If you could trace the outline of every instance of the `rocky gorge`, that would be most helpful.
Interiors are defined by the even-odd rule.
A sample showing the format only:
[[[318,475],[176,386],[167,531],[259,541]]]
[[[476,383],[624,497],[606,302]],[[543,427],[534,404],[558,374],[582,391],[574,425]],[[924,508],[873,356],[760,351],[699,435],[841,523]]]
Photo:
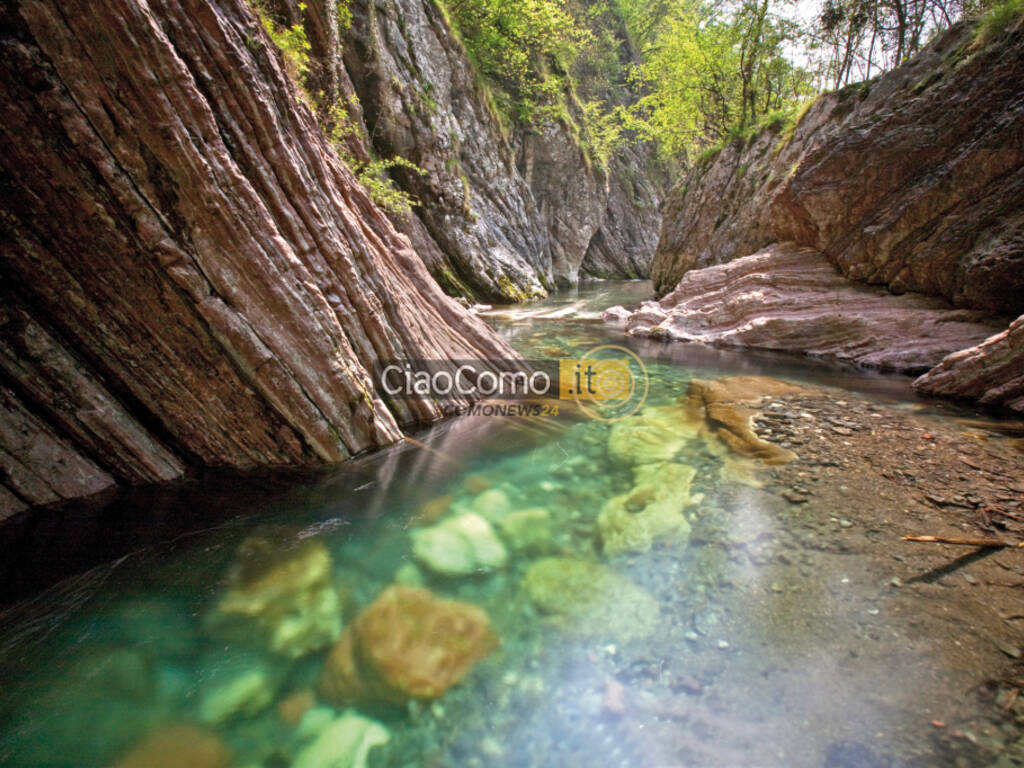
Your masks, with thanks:
[[[912,61],[875,79],[820,96],[789,122],[777,118],[760,130],[707,153],[669,195],[651,273],[659,300],[631,313],[615,307],[605,317],[640,335],[799,352],[889,370],[923,374],[914,385],[921,393],[959,398],[1024,411],[1024,348],[1020,347],[1019,319],[1003,331],[1024,308],[1024,266],[1021,240],[1024,193],[1024,104],[1018,84],[1024,73],[1024,34],[1018,22],[993,39],[980,34],[975,22],[946,31]]]

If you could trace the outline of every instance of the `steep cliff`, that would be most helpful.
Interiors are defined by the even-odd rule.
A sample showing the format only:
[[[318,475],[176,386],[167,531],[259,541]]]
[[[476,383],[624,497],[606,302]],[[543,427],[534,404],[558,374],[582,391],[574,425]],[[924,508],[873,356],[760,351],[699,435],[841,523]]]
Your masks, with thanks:
[[[342,42],[342,58],[361,105],[362,130],[373,152],[384,158],[399,156],[415,163],[427,173],[398,168],[390,172],[396,183],[420,203],[410,215],[393,217],[397,226],[409,235],[437,279],[451,293],[469,293],[487,299],[514,301],[542,294],[557,284],[575,284],[581,273],[605,277],[647,276],[660,219],[661,188],[647,172],[656,162],[648,148],[639,145],[622,149],[605,168],[592,160],[565,120],[552,119],[539,126],[504,126],[446,17],[435,0],[351,0],[352,23]]]
[[[1019,86],[1024,73],[1024,31],[1015,28],[987,44],[976,43],[975,26],[967,24],[951,29],[907,64],[872,81],[819,97],[791,131],[778,124],[721,150],[713,159],[697,166],[671,194],[652,270],[659,295],[671,290],[686,271],[743,256],[774,240],[789,240],[820,250],[850,279],[888,286],[894,293],[911,291],[944,297],[956,305],[1007,313],[1024,311],[1024,101]]]
[[[338,160],[287,75],[257,19],[242,0],[26,0],[4,4],[0,14],[0,229],[3,308],[0,318],[0,518],[21,508],[98,491],[113,484],[173,479],[191,465],[255,466],[330,462],[401,439],[401,426],[436,419],[465,399],[407,401],[385,397],[370,373],[378,359],[509,359],[515,356],[492,332],[442,294],[414,251]]]

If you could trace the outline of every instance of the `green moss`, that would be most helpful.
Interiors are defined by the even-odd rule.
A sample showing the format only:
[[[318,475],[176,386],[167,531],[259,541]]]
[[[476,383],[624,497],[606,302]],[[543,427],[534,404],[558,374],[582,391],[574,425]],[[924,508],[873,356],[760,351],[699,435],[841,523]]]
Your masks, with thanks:
[[[461,296],[471,300],[475,298],[475,293],[446,266],[442,266],[433,273],[433,275],[436,281],[442,289],[447,295],[457,297]]]
[[[1018,25],[1024,17],[1024,0],[1004,0],[989,9],[978,23],[975,34],[975,45],[983,45],[996,38]]]

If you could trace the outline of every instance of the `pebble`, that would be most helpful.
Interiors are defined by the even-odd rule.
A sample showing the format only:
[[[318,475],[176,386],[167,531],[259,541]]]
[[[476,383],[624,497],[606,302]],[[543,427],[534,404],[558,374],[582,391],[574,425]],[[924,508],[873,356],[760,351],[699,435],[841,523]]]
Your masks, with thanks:
[[[725,640],[718,640],[717,647],[722,650],[728,649],[731,645]]]
[[[684,637],[685,639],[692,642],[695,642],[699,640],[699,635],[695,631],[692,630],[685,632]]]
[[[847,529],[853,527],[853,522],[849,520],[844,519],[840,519],[839,522],[840,527]]]

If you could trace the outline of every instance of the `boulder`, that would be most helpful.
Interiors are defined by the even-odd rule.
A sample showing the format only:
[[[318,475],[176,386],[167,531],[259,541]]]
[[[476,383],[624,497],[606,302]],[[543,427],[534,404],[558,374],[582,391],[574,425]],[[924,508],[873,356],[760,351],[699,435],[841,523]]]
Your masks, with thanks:
[[[504,541],[514,550],[530,550],[541,549],[550,541],[552,530],[550,513],[547,509],[539,508],[529,508],[508,513],[499,520],[498,527]]]
[[[632,466],[670,461],[687,441],[696,437],[697,427],[685,409],[679,406],[646,407],[640,413],[615,422],[609,431],[608,444],[609,454],[620,463]]]
[[[233,762],[229,750],[220,738],[209,730],[190,724],[164,725],[152,732],[136,744],[114,763],[114,768],[200,768],[231,768]]]
[[[281,682],[283,670],[274,667],[265,659],[255,654],[229,650],[211,653],[202,659],[198,691],[199,718],[206,724],[217,725],[237,716],[245,717],[257,714],[270,706]]]
[[[347,711],[320,731],[313,741],[301,749],[292,764],[292,768],[365,768],[368,753],[372,749],[389,741],[390,735],[386,728],[377,722],[361,716],[352,711]]]
[[[656,539],[669,538],[681,540],[688,536],[691,524],[682,511],[695,500],[689,494],[691,483],[697,472],[691,467],[667,462],[640,466],[635,472],[636,484],[629,492],[610,498],[598,516],[597,525],[604,553],[608,555],[649,550]]]
[[[331,557],[324,544],[316,540],[308,540],[295,547],[267,535],[254,535],[245,540],[240,547],[237,559],[229,575],[229,586],[206,618],[206,628],[214,636],[242,643],[257,642],[269,651],[291,658],[297,658],[330,645],[340,635],[342,620],[339,599],[332,583]]]
[[[463,514],[445,520],[434,526],[412,531],[413,553],[419,562],[437,574],[451,577],[462,576],[503,567],[507,561],[507,551],[487,520],[476,514]]]
[[[374,701],[403,704],[410,699],[434,700],[465,677],[475,663],[493,650],[498,641],[485,612],[471,604],[439,598],[426,589],[394,586],[387,589],[348,626],[326,660],[319,682],[320,691],[329,700],[340,703]]]

